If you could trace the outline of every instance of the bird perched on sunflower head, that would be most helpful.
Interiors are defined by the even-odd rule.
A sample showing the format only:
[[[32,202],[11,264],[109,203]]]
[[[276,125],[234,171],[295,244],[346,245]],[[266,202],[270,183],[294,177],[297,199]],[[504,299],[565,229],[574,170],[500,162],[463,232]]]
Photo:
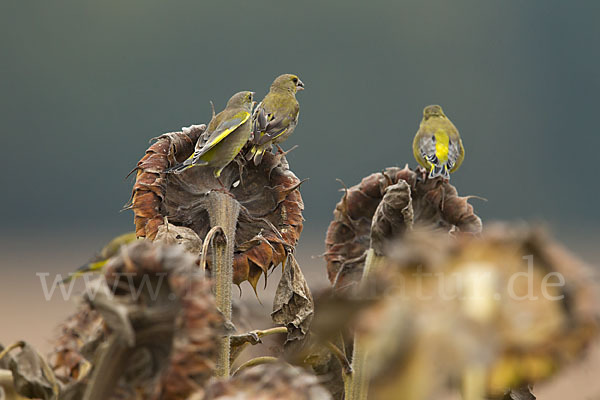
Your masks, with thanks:
[[[439,105],[431,105],[424,108],[422,121],[413,142],[413,153],[418,163],[428,170],[430,179],[440,176],[445,179],[450,179],[449,174],[457,170],[460,166],[464,158],[464,148],[458,130],[445,114]]]
[[[297,92],[304,89],[304,85],[297,75],[291,74],[284,74],[277,77],[271,85],[270,90],[263,100],[257,107],[253,116],[253,146],[246,156],[248,160],[253,159],[255,165],[259,165],[262,159],[264,152],[270,150],[272,146],[282,142],[290,136],[298,122],[299,106],[295,96]]]
[[[230,98],[225,109],[213,117],[208,125],[205,133],[207,140],[197,142],[194,153],[182,163],[166,170],[165,172],[179,173],[195,166],[207,166],[213,168],[214,175],[218,180],[222,170],[235,158],[250,138],[251,134],[251,118],[254,92],[244,91],[235,94]]]

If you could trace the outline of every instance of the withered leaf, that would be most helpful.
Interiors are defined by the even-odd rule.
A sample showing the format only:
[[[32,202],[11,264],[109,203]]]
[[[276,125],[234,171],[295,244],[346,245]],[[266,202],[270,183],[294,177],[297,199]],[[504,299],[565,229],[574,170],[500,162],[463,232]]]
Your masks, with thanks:
[[[189,228],[181,226],[177,226],[170,223],[163,224],[158,227],[157,234],[155,238],[155,241],[171,245],[175,244],[183,246],[183,249],[192,254],[199,256],[202,250],[203,242],[193,230]]]
[[[19,394],[28,398],[51,399],[57,399],[58,389],[54,375],[50,369],[46,366],[43,359],[32,346],[23,341],[20,351],[12,357],[9,363],[9,368],[12,372],[14,387]]]
[[[287,341],[301,340],[306,334],[310,326],[314,313],[314,303],[311,292],[300,268],[293,254],[290,254],[280,281],[277,288],[274,300],[273,309],[271,316],[274,323],[283,325],[288,328],[288,334]]]

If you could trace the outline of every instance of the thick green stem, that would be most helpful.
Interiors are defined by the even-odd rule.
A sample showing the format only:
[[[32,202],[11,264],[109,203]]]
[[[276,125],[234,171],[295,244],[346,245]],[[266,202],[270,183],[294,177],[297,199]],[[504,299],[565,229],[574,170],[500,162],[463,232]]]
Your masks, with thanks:
[[[212,227],[218,226],[222,228],[224,235],[217,235],[212,242],[213,264],[213,274],[215,281],[215,291],[216,305],[226,319],[230,322],[232,315],[232,290],[233,268],[233,258],[235,242],[235,233],[240,207],[239,203],[228,194],[216,192],[209,193],[209,216]],[[230,375],[230,339],[228,334],[219,339],[219,350],[217,359],[216,376],[224,378]]]
[[[367,400],[368,384],[369,380],[367,366],[367,357],[368,353],[363,339],[357,334],[354,341],[352,367],[353,373],[349,383],[349,392],[347,395],[347,400]]]
[[[345,399],[350,400],[366,400],[368,395],[370,374],[368,366],[368,347],[365,339],[360,333],[356,333],[354,339],[352,363],[352,372],[351,376],[344,385],[346,393]],[[367,253],[363,274],[361,281],[361,286],[367,285],[368,276],[382,264],[383,258],[375,253],[374,249],[370,249]]]
[[[342,377],[344,388],[345,398],[347,399],[351,389],[351,385],[353,376],[352,366],[350,362],[347,357],[345,349],[346,349],[344,338],[341,332],[337,339],[331,344],[339,349],[343,356],[345,361],[339,359],[342,367]],[[335,355],[335,351],[331,352]],[[345,366],[347,361],[347,367]]]

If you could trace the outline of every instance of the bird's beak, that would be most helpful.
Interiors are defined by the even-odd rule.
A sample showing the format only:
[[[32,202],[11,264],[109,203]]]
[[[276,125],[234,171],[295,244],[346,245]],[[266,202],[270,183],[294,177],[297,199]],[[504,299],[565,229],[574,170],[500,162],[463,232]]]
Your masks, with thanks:
[[[296,87],[297,91],[305,90],[304,89],[304,83],[300,80],[298,80]]]

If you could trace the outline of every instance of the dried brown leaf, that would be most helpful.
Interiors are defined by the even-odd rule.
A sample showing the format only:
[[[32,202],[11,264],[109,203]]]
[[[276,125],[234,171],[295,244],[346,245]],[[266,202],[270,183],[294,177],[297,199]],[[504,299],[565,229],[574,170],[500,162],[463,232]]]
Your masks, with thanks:
[[[47,366],[45,361],[33,347],[25,342],[21,342],[19,346],[20,350],[8,359],[8,367],[12,373],[13,387],[16,392],[20,395],[29,398],[37,398],[46,400],[51,399],[57,399],[58,391],[58,385],[55,377],[50,368]]]
[[[203,242],[192,229],[167,223],[159,226],[155,240],[157,242],[161,242],[170,245],[181,245],[188,252],[197,256],[201,254]]]
[[[307,333],[311,323],[314,312],[314,302],[308,285],[294,256],[290,254],[280,281],[277,288],[274,300],[272,316],[273,323],[284,325],[288,328],[288,342],[302,339]]]

